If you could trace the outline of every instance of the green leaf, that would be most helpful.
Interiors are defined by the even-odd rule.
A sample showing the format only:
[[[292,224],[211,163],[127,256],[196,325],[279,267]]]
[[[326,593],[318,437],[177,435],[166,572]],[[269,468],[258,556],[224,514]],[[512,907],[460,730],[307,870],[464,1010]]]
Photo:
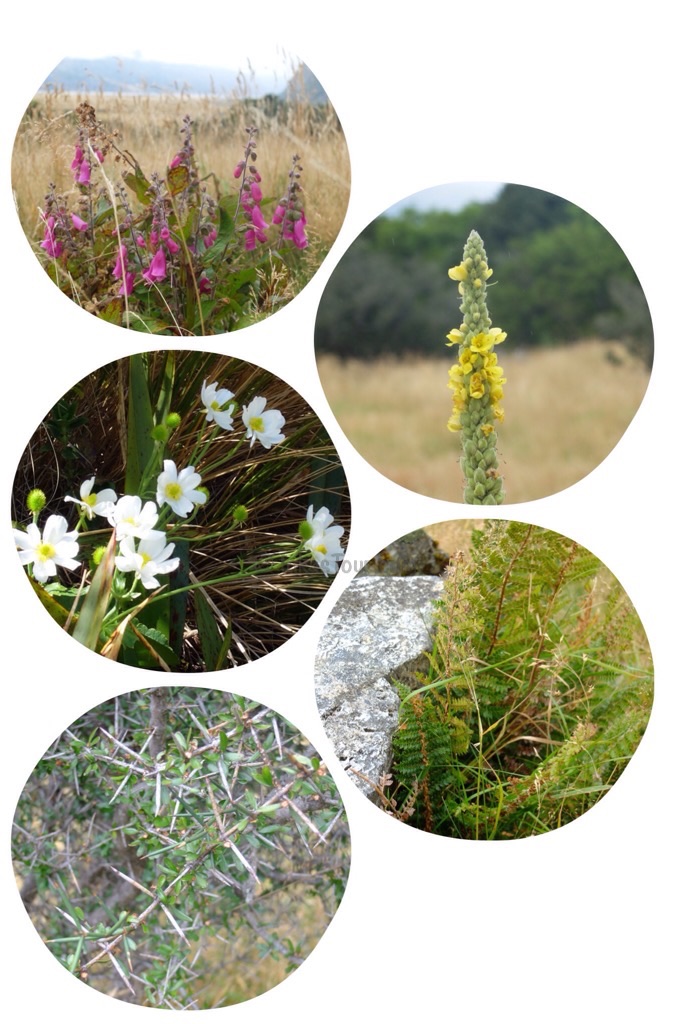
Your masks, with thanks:
[[[127,648],[123,652],[123,659],[125,663],[145,668],[153,667],[165,669],[177,666],[178,657],[171,649],[165,636],[155,628],[148,627],[138,620],[130,623],[125,635],[124,648],[127,641]]]
[[[123,309],[123,300],[120,298],[114,298],[101,310],[97,314],[97,318],[119,326],[121,324]]]
[[[157,423],[163,423],[170,411],[175,378],[176,356],[175,351],[169,351],[165,362],[155,409],[155,419]]]
[[[212,610],[203,587],[194,591],[196,619],[206,671],[215,671],[224,667],[225,662],[231,639],[232,631],[230,622],[222,636],[220,625]]]
[[[125,494],[138,494],[143,474],[153,452],[155,444],[151,436],[153,425],[153,414],[149,392],[145,356],[141,353],[130,356],[129,361],[128,430],[128,448],[125,487]]]
[[[235,215],[238,208],[238,198],[234,196],[221,197],[218,205],[220,221],[216,242],[211,251],[218,246],[222,249],[230,242],[235,239]]]
[[[74,639],[90,649],[95,651],[99,642],[102,624],[107,610],[111,594],[111,586],[115,568],[115,552],[116,546],[115,531],[113,531],[107,547],[96,570],[85,599],[82,604],[77,622],[72,633]]]
[[[28,577],[30,583],[35,593],[44,607],[55,621],[63,628],[64,628],[69,616],[69,611],[43,587],[35,581],[32,577]]]
[[[134,173],[128,173],[124,175],[124,180],[127,185],[136,195],[139,201],[147,206],[151,203],[151,196],[148,191],[150,187],[149,182],[137,163]]]
[[[190,185],[190,174],[189,170],[186,166],[181,165],[167,169],[167,184],[171,195],[174,196],[179,194],[184,191]]]
[[[152,317],[137,315],[131,309],[129,315],[125,317],[123,325],[129,329],[153,335],[162,335],[171,334],[171,323]]]

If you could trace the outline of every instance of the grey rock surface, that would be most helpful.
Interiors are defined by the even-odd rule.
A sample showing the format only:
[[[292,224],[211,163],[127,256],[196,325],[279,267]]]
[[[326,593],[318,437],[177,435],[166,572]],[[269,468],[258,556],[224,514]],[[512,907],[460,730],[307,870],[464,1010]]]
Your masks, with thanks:
[[[432,647],[431,631],[434,602],[441,595],[444,580],[431,576],[367,577],[354,580],[336,604],[321,634],[315,662],[316,699],[326,732],[338,756],[360,790],[370,797],[374,796],[373,786],[390,767],[393,734],[397,727],[399,699],[388,679],[403,669],[410,670],[418,660],[426,667],[425,652]]]
[[[449,555],[442,551],[437,543],[421,528],[395,540],[373,558],[361,569],[359,576],[409,576],[430,575],[437,576],[441,574],[449,561]]]

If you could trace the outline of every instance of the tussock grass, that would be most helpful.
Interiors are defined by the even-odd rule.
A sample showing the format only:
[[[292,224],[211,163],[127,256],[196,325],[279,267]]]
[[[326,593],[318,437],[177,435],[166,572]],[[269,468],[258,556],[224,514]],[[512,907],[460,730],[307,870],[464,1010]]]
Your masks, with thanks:
[[[504,477],[507,503],[527,501],[555,493],[579,481],[599,465],[619,441],[641,403],[650,377],[642,363],[631,356],[621,343],[586,340],[579,343],[534,351],[502,351],[501,360],[506,377],[505,422],[498,427],[500,465]],[[317,359],[322,384],[337,419],[354,446],[382,474],[410,490],[447,500],[461,501],[463,490],[458,437],[445,429],[451,406],[446,374],[453,358],[381,359],[369,362],[324,356]]]

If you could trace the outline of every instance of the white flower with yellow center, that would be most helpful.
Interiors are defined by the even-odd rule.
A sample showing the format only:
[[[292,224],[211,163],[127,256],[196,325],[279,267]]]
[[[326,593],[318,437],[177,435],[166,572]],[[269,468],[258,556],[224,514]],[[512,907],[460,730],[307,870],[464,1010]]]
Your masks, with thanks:
[[[279,410],[272,409],[265,410],[266,402],[265,398],[258,396],[251,400],[248,406],[244,406],[242,414],[243,422],[247,429],[246,438],[250,439],[250,446],[254,444],[255,440],[259,440],[265,449],[269,449],[272,445],[277,444],[284,440],[285,436],[280,432],[285,423],[285,419]]]
[[[140,496],[124,495],[107,511],[107,519],[111,526],[115,527],[117,540],[121,541],[127,537],[144,538],[156,527],[159,513],[154,501],[149,501],[143,504]]]
[[[174,543],[167,543],[165,532],[153,530],[147,537],[140,540],[137,548],[135,548],[135,538],[127,537],[121,542],[119,554],[115,556],[116,567],[123,573],[134,572],[145,588],[154,589],[160,585],[157,575],[172,573],[179,567],[179,557],[169,558],[175,547]]]
[[[201,477],[191,465],[178,472],[174,462],[170,460],[164,460],[164,471],[158,476],[156,499],[159,505],[168,504],[178,516],[185,517],[192,511],[195,505],[204,504],[207,500],[207,495],[204,491],[196,489],[201,482]]]
[[[340,543],[340,539],[344,531],[343,526],[333,525],[334,518],[326,507],[320,508],[314,516],[312,504],[308,510],[304,527],[301,531],[301,535],[305,537],[304,549],[310,551],[325,575],[335,574],[338,568],[337,563],[343,559],[344,553]]]
[[[57,575],[57,566],[72,570],[79,568],[80,564],[75,558],[79,550],[78,531],[68,531],[67,519],[59,515],[50,515],[46,521],[42,534],[37,525],[33,523],[27,527],[26,532],[15,529],[13,532],[21,563],[25,565],[33,564],[33,576],[39,583],[45,583],[51,577]]]
[[[95,482],[95,476],[83,482],[80,487],[80,498],[66,496],[64,500],[68,502],[73,502],[79,505],[81,513],[85,514],[90,521],[96,515],[107,516],[111,508],[117,500],[117,493],[111,489],[104,489],[96,493],[91,493]]]
[[[228,430],[232,430],[232,416],[236,408],[235,403],[230,402],[235,395],[227,389],[219,389],[217,382],[208,385],[205,379],[201,393],[201,400],[207,412],[206,421],[215,423],[222,428]]]

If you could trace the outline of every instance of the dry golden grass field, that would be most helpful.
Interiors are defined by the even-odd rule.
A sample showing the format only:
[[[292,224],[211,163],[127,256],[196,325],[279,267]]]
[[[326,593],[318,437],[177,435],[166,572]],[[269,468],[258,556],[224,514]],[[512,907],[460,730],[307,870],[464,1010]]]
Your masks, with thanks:
[[[261,109],[242,111],[239,97],[219,95],[156,94],[132,95],[101,92],[54,92],[37,94],[18,128],[13,152],[12,177],[16,206],[24,231],[32,241],[41,238],[42,227],[38,211],[51,181],[61,193],[76,190],[70,169],[76,138],[74,110],[83,101],[93,106],[105,129],[118,131],[117,146],[137,159],[146,176],[157,170],[162,175],[179,147],[182,118],[188,114],[194,122],[194,141],[201,177],[209,175],[207,186],[211,195],[229,195],[234,189],[233,169],[243,155],[247,139],[245,128],[252,122],[257,128],[257,166],[262,176],[264,196],[279,198],[285,190],[294,153],[301,156],[303,186],[311,255],[319,261],[336,238],[346,211],[350,188],[350,168],[347,146],[337,118],[330,106],[316,108],[305,102],[290,103],[285,119],[270,117]],[[109,174],[118,176],[109,158]]]
[[[502,351],[502,364],[507,380],[505,387],[505,421],[498,426],[498,453],[505,483],[506,503],[524,502],[553,494],[579,481],[600,464],[616,445],[638,409],[649,383],[649,371],[618,342],[588,341],[531,352]],[[446,378],[450,359],[380,359],[372,362],[344,361],[325,356],[317,358],[320,377],[333,412],[352,444],[373,467],[395,482],[415,492],[446,500],[461,501],[463,488],[459,463],[459,438],[445,428],[452,404]]]

